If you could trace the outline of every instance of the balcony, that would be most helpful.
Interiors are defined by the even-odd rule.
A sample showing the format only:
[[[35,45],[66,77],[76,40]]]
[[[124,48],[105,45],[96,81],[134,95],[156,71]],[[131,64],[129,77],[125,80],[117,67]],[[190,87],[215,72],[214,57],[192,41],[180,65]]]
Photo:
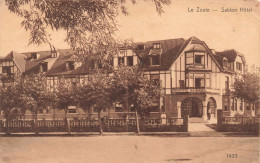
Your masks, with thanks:
[[[175,93],[211,93],[220,94],[220,89],[203,88],[185,88],[187,89],[181,88],[173,88],[172,91],[173,95]]]
[[[205,64],[186,64],[186,67],[188,71],[211,71],[211,69],[210,68],[206,68]]]

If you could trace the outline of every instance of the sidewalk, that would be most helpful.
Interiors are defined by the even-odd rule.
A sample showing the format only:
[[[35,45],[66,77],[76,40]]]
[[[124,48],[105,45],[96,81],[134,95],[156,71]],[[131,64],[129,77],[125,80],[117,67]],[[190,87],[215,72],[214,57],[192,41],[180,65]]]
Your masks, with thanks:
[[[246,132],[242,133],[236,132],[225,132],[199,131],[191,131],[187,132],[142,132],[138,135],[137,133],[131,132],[104,132],[103,135],[100,135],[99,132],[71,132],[70,134],[67,132],[56,132],[40,133],[36,135],[35,133],[12,133],[9,135],[4,134],[6,133],[0,133],[0,137],[63,137],[61,136],[70,137],[84,137],[103,136],[150,136],[169,137],[258,137],[258,135],[254,133],[250,133]]]

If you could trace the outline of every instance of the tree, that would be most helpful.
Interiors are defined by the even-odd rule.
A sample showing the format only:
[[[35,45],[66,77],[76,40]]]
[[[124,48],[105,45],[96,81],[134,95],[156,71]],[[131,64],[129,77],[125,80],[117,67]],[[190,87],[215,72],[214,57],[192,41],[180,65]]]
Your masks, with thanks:
[[[81,61],[89,60],[95,58],[103,58],[109,54],[111,57],[117,50],[117,40],[115,36],[115,32],[117,29],[116,17],[121,13],[127,15],[127,4],[131,2],[136,5],[137,0],[54,0],[5,0],[7,6],[10,11],[23,18],[21,26],[30,32],[29,44],[39,44],[48,43],[52,49],[56,50],[52,44],[51,46],[51,37],[48,32],[49,29],[54,30],[62,30],[66,31],[67,35],[65,40],[76,53],[78,57]],[[154,4],[159,15],[163,12],[162,7],[170,4],[171,0],[143,0],[146,1],[150,1]]]
[[[75,100],[79,107],[80,107],[86,112],[84,113],[88,113],[88,120],[91,120],[91,107],[92,109],[94,102],[95,104],[94,94],[93,96],[94,91],[91,86],[85,83],[86,84],[78,84],[77,87],[76,86],[74,90],[75,96]]]
[[[234,92],[233,92],[236,97],[243,99],[252,103],[253,103],[259,100],[260,94],[260,81],[259,72],[259,68],[257,68],[252,71],[246,71],[244,75],[241,77],[236,77],[234,83],[233,88],[234,86]]]
[[[67,83],[63,77],[59,82],[56,88],[55,89],[54,94],[55,92],[55,99],[56,105],[55,103],[55,108],[62,109],[64,110],[65,116],[65,120],[67,120],[67,114],[69,105],[70,106],[74,106],[76,105],[75,94],[74,89],[75,91],[76,86],[72,85],[71,83]]]
[[[130,111],[129,106],[131,106],[135,109],[135,113],[137,128],[137,133],[140,134],[138,115],[144,116],[147,112],[148,114],[151,107],[154,102],[158,102],[158,100],[160,96],[160,84],[156,81],[151,80],[147,78],[142,70],[138,66],[134,67],[123,66],[119,66],[117,70],[114,72],[113,81],[113,95],[114,101],[123,104],[128,112]]]
[[[113,105],[114,102],[112,97],[113,95],[112,89],[111,89],[113,85],[112,86],[111,77],[106,73],[98,72],[94,74],[92,74],[90,75],[88,84],[91,89],[91,98],[88,99],[93,102],[92,105],[94,109],[94,110],[98,112],[98,117],[100,130],[100,134],[103,134],[103,128],[101,118],[101,111],[103,110],[110,109]]]
[[[22,91],[20,85],[16,82],[12,83],[6,84],[4,86],[0,86],[0,109],[4,116],[6,120],[7,129],[6,132],[7,134],[11,133],[9,131],[9,121],[11,120],[12,114],[12,110],[15,108],[21,107],[25,104],[22,95]]]
[[[24,75],[20,83],[21,83],[23,98],[24,102],[25,100],[25,105],[27,109],[31,111],[34,117],[35,123],[35,129],[36,135],[38,132],[38,121],[37,123],[38,117],[39,109],[44,109],[49,106],[52,106],[54,102],[54,94],[49,90],[48,90],[46,78],[44,75],[40,74],[34,74],[32,75]]]

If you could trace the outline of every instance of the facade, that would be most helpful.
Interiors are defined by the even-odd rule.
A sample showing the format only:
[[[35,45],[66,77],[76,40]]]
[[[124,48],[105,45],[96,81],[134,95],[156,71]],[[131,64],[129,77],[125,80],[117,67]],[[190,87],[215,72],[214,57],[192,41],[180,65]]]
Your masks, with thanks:
[[[120,47],[120,53],[116,54],[113,59],[113,65],[115,70],[119,64],[123,64],[127,66],[133,66],[139,64],[145,73],[150,79],[159,81],[165,95],[158,100],[154,105],[151,115],[159,117],[161,113],[165,113],[167,117],[182,117],[184,110],[187,110],[190,118],[198,118],[206,121],[211,114],[211,120],[216,120],[218,109],[222,109],[225,116],[233,116],[237,114],[246,114],[251,116],[255,116],[255,106],[243,100],[232,97],[231,90],[231,86],[235,78],[244,73],[246,64],[244,55],[234,50],[227,50],[222,52],[218,52],[209,48],[205,42],[193,37],[185,40],[181,38],[134,43],[130,46],[124,47]],[[55,87],[61,78],[71,83],[75,82],[79,82],[88,77],[89,72],[89,68],[97,68],[103,65],[96,63],[88,65],[75,61],[75,57],[72,50],[58,50],[56,51],[49,51],[21,53],[12,52],[0,60],[0,77],[2,76],[1,84],[11,82],[11,80],[4,80],[7,75],[10,79],[17,74],[43,73],[47,78],[47,82],[50,90]],[[46,108],[40,112],[39,118],[53,119],[62,117],[65,113],[59,112],[54,113],[53,110]],[[85,113],[79,108],[70,106],[68,117],[86,117]],[[108,112],[110,113],[103,113],[103,116],[116,116],[124,110],[118,106]],[[30,113],[25,114],[30,117]]]

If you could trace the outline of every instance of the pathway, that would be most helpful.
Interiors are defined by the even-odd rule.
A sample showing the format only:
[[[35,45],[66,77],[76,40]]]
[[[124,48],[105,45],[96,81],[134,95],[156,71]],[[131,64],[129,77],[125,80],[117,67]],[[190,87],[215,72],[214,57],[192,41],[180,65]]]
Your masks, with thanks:
[[[204,125],[208,123],[189,123],[188,126],[188,130],[191,136],[206,137],[223,137],[223,134],[219,132],[217,132],[214,130],[206,126],[207,125]]]

